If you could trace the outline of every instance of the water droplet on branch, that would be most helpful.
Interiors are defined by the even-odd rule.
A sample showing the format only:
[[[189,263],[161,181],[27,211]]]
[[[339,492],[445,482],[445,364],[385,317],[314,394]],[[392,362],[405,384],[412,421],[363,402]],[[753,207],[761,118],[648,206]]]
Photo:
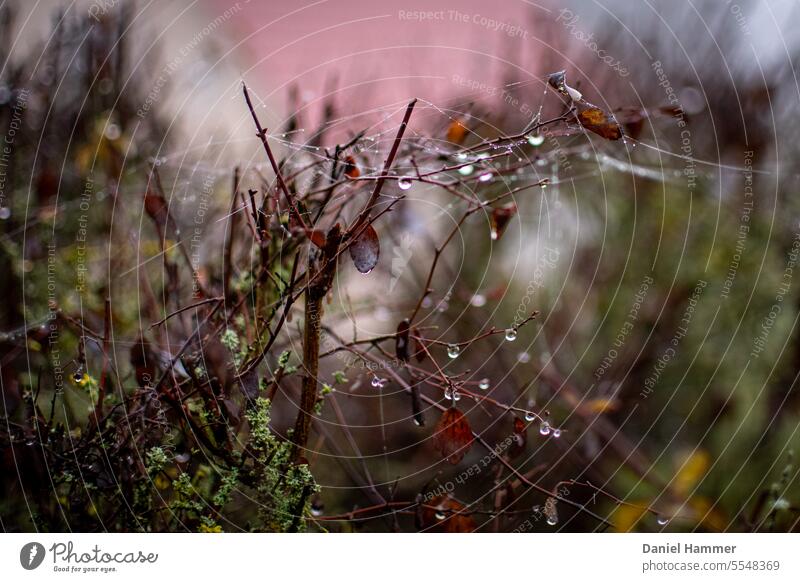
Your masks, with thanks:
[[[447,352],[449,359],[453,359],[457,358],[460,354],[461,349],[458,345],[454,344],[450,344],[447,348]]]

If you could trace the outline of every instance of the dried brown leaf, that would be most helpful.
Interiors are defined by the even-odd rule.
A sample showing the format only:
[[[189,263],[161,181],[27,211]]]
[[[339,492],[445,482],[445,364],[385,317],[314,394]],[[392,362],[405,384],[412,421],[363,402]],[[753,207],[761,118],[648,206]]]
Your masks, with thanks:
[[[584,101],[577,104],[577,117],[582,126],[608,140],[619,140],[622,136],[622,131],[620,126],[612,114],[608,113],[596,106]]]
[[[471,515],[464,513],[465,506],[452,498],[442,496],[435,498],[424,504],[421,514],[421,522],[426,531],[442,533],[469,533],[474,532],[477,526]]]
[[[490,216],[491,224],[491,236],[492,240],[498,240],[503,234],[509,222],[517,214],[517,207],[515,203],[509,203],[507,205],[493,209]]]
[[[433,441],[436,448],[449,463],[456,464],[460,462],[471,446],[474,440],[470,425],[463,413],[455,408],[448,408],[442,415],[436,427]]]

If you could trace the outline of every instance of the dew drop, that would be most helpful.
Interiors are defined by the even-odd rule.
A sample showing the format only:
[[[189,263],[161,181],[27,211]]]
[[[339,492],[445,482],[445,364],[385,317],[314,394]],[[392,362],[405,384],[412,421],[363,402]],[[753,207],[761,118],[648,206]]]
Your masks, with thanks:
[[[556,428],[557,429],[553,429],[552,434],[553,437],[556,438],[560,438],[561,434],[562,434],[560,429]]]
[[[668,524],[670,520],[666,517],[662,516],[658,516],[657,521],[658,525],[663,526],[667,525]]]
[[[438,510],[435,514],[435,518],[440,521],[444,520],[446,516],[445,515],[443,512],[439,511]]]
[[[412,181],[410,179],[406,178],[402,178],[398,181],[398,185],[400,189],[405,191],[410,189],[412,185]]]
[[[450,359],[454,359],[458,357],[460,355],[460,351],[461,351],[459,346],[455,344],[450,344],[447,348],[447,352],[448,356]]]
[[[517,339],[517,330],[514,328],[508,328],[505,332],[505,340],[508,341],[513,341]]]
[[[474,169],[473,165],[469,164],[469,165],[462,166],[462,167],[458,169],[459,174],[466,176],[468,176],[473,173]]]
[[[558,518],[555,516],[551,516],[547,518],[547,524],[551,526],[553,526],[557,525],[558,521]]]
[[[548,421],[542,421],[539,428],[539,432],[542,436],[546,436],[550,434],[551,433],[551,429]]]
[[[376,376],[372,378],[371,385],[374,388],[382,388],[384,384],[384,380]]]
[[[482,182],[487,182],[492,180],[493,179],[493,175],[491,172],[487,172],[479,176],[479,181]]]
[[[539,134],[531,135],[527,138],[528,143],[532,146],[537,147],[543,144],[545,139],[543,135]]]
[[[105,130],[104,135],[107,139],[113,141],[118,139],[121,135],[121,131],[119,126],[113,123],[108,124]]]
[[[486,390],[490,387],[490,382],[489,378],[484,378],[480,380],[479,384],[479,388],[482,390]]]
[[[486,297],[483,295],[479,294],[475,294],[472,298],[470,302],[472,306],[477,307],[481,307],[485,305],[486,303]]]
[[[452,391],[452,400],[455,402],[461,400],[462,396],[460,392],[456,389],[454,388]]]
[[[518,354],[517,358],[518,362],[522,363],[526,363],[530,361],[530,357],[531,358],[529,353],[523,351]]]
[[[9,207],[5,206],[4,207],[0,207],[0,219],[5,220],[7,220],[11,215],[11,211]]]
[[[535,421],[536,416],[533,412],[528,411],[525,415],[525,420],[528,422],[532,422],[534,419]]]

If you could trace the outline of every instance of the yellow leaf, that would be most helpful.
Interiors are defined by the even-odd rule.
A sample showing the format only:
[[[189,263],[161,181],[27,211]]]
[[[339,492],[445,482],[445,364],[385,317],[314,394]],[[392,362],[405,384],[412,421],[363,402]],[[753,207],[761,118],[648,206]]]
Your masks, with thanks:
[[[690,454],[684,461],[678,471],[673,482],[673,488],[676,493],[680,495],[685,495],[690,492],[699,481],[703,478],[711,464],[711,458],[708,452],[701,449],[698,449]]]
[[[616,530],[620,532],[626,532],[633,531],[638,522],[639,522],[646,512],[646,508],[649,504],[648,500],[631,501],[631,505],[619,505],[615,510],[612,517],[612,522]]]
[[[592,413],[602,414],[608,412],[612,412],[616,410],[619,405],[618,401],[612,398],[595,398],[588,401],[585,405],[587,410]]]
[[[724,531],[728,524],[727,520],[721,512],[715,508],[713,503],[710,499],[700,496],[695,496],[688,502],[692,509],[698,522],[710,530],[718,532]]]

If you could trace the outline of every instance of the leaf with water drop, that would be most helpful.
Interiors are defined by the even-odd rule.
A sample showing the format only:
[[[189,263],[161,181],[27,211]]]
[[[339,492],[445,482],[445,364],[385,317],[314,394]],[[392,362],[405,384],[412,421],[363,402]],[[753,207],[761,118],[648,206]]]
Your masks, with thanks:
[[[377,264],[380,254],[380,242],[376,231],[371,225],[367,225],[363,232],[353,241],[349,248],[349,252],[355,266],[360,273],[366,274],[373,270]]]
[[[468,421],[463,413],[455,408],[448,408],[442,415],[436,427],[433,441],[436,448],[449,463],[454,464],[459,463],[472,445],[474,438]]]
[[[423,505],[420,518],[421,524],[426,531],[442,533],[472,533],[477,527],[473,518],[465,512],[465,506],[452,498],[444,496],[434,498]]]
[[[608,140],[618,140],[622,138],[622,133],[621,128],[612,114],[606,112],[602,109],[590,103],[584,101],[576,103],[578,112],[577,117],[582,126]]]
[[[509,203],[509,204],[493,209],[490,216],[491,222],[491,236],[492,240],[499,240],[511,219],[517,214],[517,207],[515,203]]]

